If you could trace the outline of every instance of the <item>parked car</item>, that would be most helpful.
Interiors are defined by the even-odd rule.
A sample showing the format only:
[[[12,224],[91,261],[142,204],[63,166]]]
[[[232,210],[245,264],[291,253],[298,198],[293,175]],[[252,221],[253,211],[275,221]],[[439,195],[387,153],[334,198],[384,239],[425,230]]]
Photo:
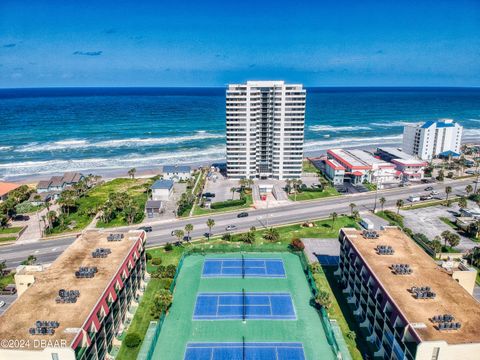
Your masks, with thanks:
[[[189,236],[185,235],[183,238],[183,242],[184,241],[190,242],[192,238]]]
[[[207,192],[203,194],[203,197],[210,198],[215,198],[215,193]]]
[[[19,215],[15,215],[12,219],[15,221],[27,221],[31,218],[27,215],[25,215],[17,214]]]
[[[234,225],[230,225],[226,226],[225,230],[227,231],[231,231],[236,229],[237,227]]]
[[[247,217],[249,216],[248,212],[242,212],[238,214],[237,217],[238,218],[242,218]]]
[[[4,301],[0,301],[0,308],[4,306],[5,306],[5,302]]]
[[[429,186],[425,188],[425,191],[432,191],[433,189],[433,187],[431,186]]]
[[[431,193],[430,193],[432,196],[439,195],[439,192],[437,191],[431,191]]]
[[[152,230],[153,230],[151,226],[143,226],[139,228],[138,229],[138,230],[142,230],[146,232],[152,232]]]

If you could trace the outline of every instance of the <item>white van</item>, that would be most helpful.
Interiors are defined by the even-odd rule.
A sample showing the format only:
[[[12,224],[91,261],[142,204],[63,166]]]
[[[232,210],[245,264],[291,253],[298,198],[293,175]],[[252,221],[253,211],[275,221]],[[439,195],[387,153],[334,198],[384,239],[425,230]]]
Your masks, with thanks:
[[[367,230],[372,230],[374,229],[374,225],[372,221],[370,219],[364,218],[360,221],[360,225]]]
[[[409,195],[408,201],[412,202],[416,202],[421,201],[421,196],[419,195],[411,195],[410,197]]]

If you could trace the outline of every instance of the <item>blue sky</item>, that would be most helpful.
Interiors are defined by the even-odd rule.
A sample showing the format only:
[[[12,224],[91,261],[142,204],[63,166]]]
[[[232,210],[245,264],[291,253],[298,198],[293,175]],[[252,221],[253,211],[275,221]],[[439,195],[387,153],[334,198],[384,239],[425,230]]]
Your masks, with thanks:
[[[445,0],[309,1],[250,1],[188,0],[84,1],[0,0],[0,87],[85,86],[220,86],[249,79],[282,79],[311,86],[480,86],[480,1]]]

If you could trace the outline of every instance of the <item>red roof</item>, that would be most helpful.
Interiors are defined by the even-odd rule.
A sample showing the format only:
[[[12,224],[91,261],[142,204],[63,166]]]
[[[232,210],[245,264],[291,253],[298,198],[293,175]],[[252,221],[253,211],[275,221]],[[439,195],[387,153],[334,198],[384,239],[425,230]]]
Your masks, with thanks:
[[[335,170],[345,170],[345,168],[343,166],[334,164],[333,162],[327,159],[325,161],[327,165]]]
[[[364,174],[358,171],[356,171],[352,173],[353,175],[357,176],[361,176]]]
[[[16,189],[21,186],[19,184],[4,182],[0,182],[0,196],[3,196]]]

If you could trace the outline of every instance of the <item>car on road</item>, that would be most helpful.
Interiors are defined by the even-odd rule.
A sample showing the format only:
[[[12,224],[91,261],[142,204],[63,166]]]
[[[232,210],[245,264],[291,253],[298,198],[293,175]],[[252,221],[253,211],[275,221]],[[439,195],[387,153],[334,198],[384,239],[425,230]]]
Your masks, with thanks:
[[[6,303],[4,301],[0,301],[0,308],[4,306],[5,306]]]
[[[231,231],[236,229],[237,227],[234,225],[230,225],[226,226],[225,230],[227,231]]]
[[[138,230],[142,230],[146,232],[152,232],[152,230],[153,230],[151,226],[143,226],[137,229]]]
[[[205,193],[201,196],[208,198],[215,198],[215,193],[207,192]]]
[[[171,236],[175,236],[175,230],[172,230],[171,232]]]
[[[439,192],[437,191],[431,191],[431,193],[430,193],[432,196],[439,195]]]
[[[183,238],[183,242],[184,241],[190,242],[192,238],[190,237],[192,236],[188,236],[186,234]]]
[[[248,212],[242,212],[238,214],[237,217],[238,218],[242,218],[247,217],[249,216]]]
[[[431,186],[429,186],[425,188],[425,191],[433,191],[433,187]]]

